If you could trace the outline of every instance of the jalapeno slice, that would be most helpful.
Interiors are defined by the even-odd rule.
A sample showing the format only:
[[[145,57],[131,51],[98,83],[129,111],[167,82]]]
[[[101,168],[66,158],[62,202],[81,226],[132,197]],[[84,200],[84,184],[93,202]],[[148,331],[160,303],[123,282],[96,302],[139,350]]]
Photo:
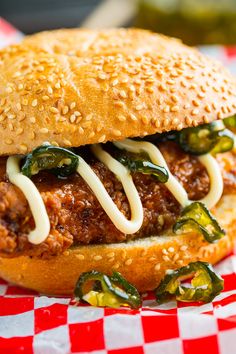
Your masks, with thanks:
[[[197,127],[191,128],[187,128],[180,131],[178,137],[178,141],[182,149],[186,152],[195,155],[200,155],[205,154],[210,152],[215,154],[224,152],[228,151],[232,149],[234,144],[234,138],[233,134],[229,131],[225,129],[221,130],[216,129],[216,126],[213,122],[212,124],[202,125]]]
[[[56,175],[57,177],[64,178],[75,172],[79,162],[79,157],[70,150],[65,148],[57,147],[46,143],[41,146],[34,149],[31,153],[27,155],[22,165],[21,172],[25,175],[30,178],[34,175],[38,173],[42,170],[48,170],[52,173]]]
[[[225,231],[221,228],[217,221],[205,206],[202,202],[194,202],[182,210],[180,217],[174,225],[172,230],[176,233],[179,231],[184,231],[188,232],[194,229],[199,231],[209,243],[213,243],[220,239],[225,235]]]
[[[113,272],[113,276],[109,276],[97,271],[93,270],[86,273],[82,273],[76,285],[74,293],[76,300],[80,300],[85,301],[89,303],[94,306],[105,306],[112,307],[129,306],[132,308],[136,308],[140,307],[141,303],[141,299],[139,294],[136,288],[132,285],[117,272]]]
[[[224,282],[222,278],[215,273],[211,265],[205,262],[198,261],[190,263],[190,264],[179,269],[168,272],[165,277],[155,291],[156,299],[159,304],[170,300],[174,298],[177,300],[187,302],[197,301],[206,302],[210,302],[223,290]],[[193,277],[190,284],[192,285],[188,286],[181,285],[181,281],[185,280],[188,278]]]
[[[150,174],[156,177],[158,181],[162,183],[166,183],[168,180],[169,176],[167,171],[164,167],[157,165],[156,165],[149,161],[137,160],[132,159],[127,156],[122,156],[117,158],[119,162],[126,166],[130,171],[135,172],[139,172],[145,174]]]
[[[236,127],[236,115],[229,117],[223,119],[223,122],[226,127],[230,129],[235,129]]]

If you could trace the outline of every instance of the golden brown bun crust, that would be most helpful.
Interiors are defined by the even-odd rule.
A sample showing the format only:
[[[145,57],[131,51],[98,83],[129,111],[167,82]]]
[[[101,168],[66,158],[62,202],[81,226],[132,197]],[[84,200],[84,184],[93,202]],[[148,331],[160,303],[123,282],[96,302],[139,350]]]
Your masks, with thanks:
[[[207,244],[200,235],[194,233],[177,236],[154,237],[149,239],[137,240],[128,244],[123,243],[114,245],[86,246],[74,248],[73,250],[66,251],[64,255],[58,256],[50,260],[32,259],[28,257],[22,257],[10,259],[0,259],[0,276],[16,284],[39,291],[46,294],[71,294],[80,273],[94,269],[108,274],[113,270],[117,270],[141,291],[146,291],[155,288],[163,277],[167,269],[175,269],[197,260],[207,261],[213,264],[217,262],[232,251],[235,243],[236,231],[236,219],[234,214],[236,206],[236,195],[223,197],[220,203],[214,211],[217,218],[228,234],[216,244]]]
[[[179,41],[143,30],[131,29],[118,29],[102,31],[92,31],[76,29],[46,32],[25,38],[21,44],[10,46],[0,52],[0,68],[1,72],[0,89],[0,154],[26,153],[46,141],[63,146],[77,146],[122,139],[126,137],[139,136],[197,125],[226,117],[236,113],[236,83],[234,78],[217,62],[184,45]]]

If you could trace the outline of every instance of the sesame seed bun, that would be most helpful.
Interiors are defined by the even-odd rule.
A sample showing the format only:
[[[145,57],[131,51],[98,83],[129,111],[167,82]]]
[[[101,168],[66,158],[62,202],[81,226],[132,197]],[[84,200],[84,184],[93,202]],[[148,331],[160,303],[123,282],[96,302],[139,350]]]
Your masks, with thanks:
[[[67,251],[62,255],[56,257],[49,260],[38,259],[23,256],[18,258],[6,259],[0,258],[0,276],[16,284],[47,294],[72,294],[74,289],[75,284],[79,276],[82,272],[89,271],[93,269],[109,274],[114,270],[121,272],[124,277],[138,288],[139,291],[147,291],[155,288],[164,276],[167,269],[174,269],[179,268],[193,261],[200,260],[214,264],[231,252],[235,244],[236,226],[235,212],[236,204],[236,195],[229,195],[223,197],[213,212],[222,226],[225,228],[227,235],[218,242],[214,244],[207,243],[200,234],[195,233],[191,233],[174,236],[157,236],[125,243],[105,245],[84,246],[76,247]]]
[[[193,126],[229,116],[236,113],[236,83],[234,78],[217,62],[184,45],[179,41],[143,30],[133,29],[118,29],[102,31],[92,31],[76,29],[47,32],[27,37],[19,44],[8,47],[0,51],[0,67],[1,71],[0,90],[0,155],[26,153],[46,141],[59,146],[69,147],[123,139],[127,137],[142,136],[170,130],[179,130],[185,127]]]

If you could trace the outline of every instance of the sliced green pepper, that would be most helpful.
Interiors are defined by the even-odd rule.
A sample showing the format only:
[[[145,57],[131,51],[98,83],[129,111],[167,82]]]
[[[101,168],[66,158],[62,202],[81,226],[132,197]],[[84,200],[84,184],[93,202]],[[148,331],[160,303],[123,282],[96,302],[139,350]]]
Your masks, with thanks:
[[[178,141],[182,149],[186,152],[195,155],[200,155],[205,154],[211,152],[215,154],[224,152],[228,151],[232,149],[234,144],[234,136],[230,131],[225,129],[221,130],[217,130],[215,124],[211,123],[212,124],[203,125],[196,127],[183,129],[183,130],[179,132]]]
[[[135,172],[140,172],[144,174],[150,174],[155,176],[159,182],[164,183],[168,181],[169,176],[167,171],[164,167],[157,165],[156,165],[149,161],[137,160],[132,159],[127,156],[123,156],[117,158],[119,162],[120,162],[127,167],[130,171]]]
[[[197,229],[204,237],[209,243],[215,242],[221,238],[225,235],[225,231],[220,227],[217,221],[205,206],[202,202],[192,202],[189,206],[185,207],[181,213],[180,217],[174,225],[172,230],[176,233],[179,231],[190,231],[193,229]]]
[[[136,308],[140,307],[141,303],[141,299],[139,294],[136,288],[125,280],[119,272],[113,272],[113,276],[108,276],[100,272],[93,270],[89,272],[82,273],[76,285],[74,293],[76,300],[80,300],[85,301],[89,303],[94,306],[102,306],[115,307],[126,306],[128,305],[132,308]],[[84,289],[89,286],[90,284],[89,289]],[[92,282],[92,288],[90,287]]]
[[[236,128],[236,115],[229,117],[223,119],[223,122],[226,127],[230,129],[232,129]]]
[[[65,148],[57,147],[46,143],[41,146],[34,149],[31,153],[27,155],[22,165],[21,172],[28,177],[31,178],[31,176],[36,174],[43,170],[48,170],[52,173],[59,177],[64,178],[75,172],[79,162],[79,157],[70,150]]]
[[[223,290],[224,282],[222,278],[215,273],[211,265],[205,262],[198,261],[190,263],[190,264],[179,269],[168,272],[158,287],[155,291],[156,299],[159,304],[172,299],[175,298],[180,301],[189,302],[195,301],[210,302]],[[185,286],[181,285],[181,280],[185,280],[189,278],[193,276],[190,286]]]

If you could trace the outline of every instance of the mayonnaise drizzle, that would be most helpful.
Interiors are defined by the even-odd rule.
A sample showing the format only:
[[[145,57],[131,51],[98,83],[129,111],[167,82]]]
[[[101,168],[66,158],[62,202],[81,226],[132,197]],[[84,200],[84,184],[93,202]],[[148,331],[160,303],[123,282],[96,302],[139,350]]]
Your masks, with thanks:
[[[99,145],[96,144],[91,146],[92,153],[113,172],[122,184],[130,205],[131,217],[129,221],[118,208],[106,190],[103,184],[88,164],[80,157],[77,171],[89,186],[97,198],[102,207],[113,223],[120,231],[126,234],[132,234],[136,232],[140,229],[143,222],[143,207],[138,193],[128,169],[115,159]],[[22,190],[28,202],[34,218],[36,227],[28,236],[29,242],[36,244],[43,242],[48,236],[50,229],[50,222],[47,214],[46,209],[40,194],[33,182],[27,177],[20,173],[19,163],[21,158],[13,156],[8,158],[7,163],[7,172],[10,182],[14,184]],[[159,149],[153,143],[142,141],[140,142],[127,139],[120,142],[114,142],[113,144],[120,149],[124,149],[133,153],[147,153],[153,163],[165,167],[169,174],[169,178],[165,185],[180,204],[184,207],[192,203],[188,198],[187,192],[176,178],[172,175],[164,158]],[[198,157],[199,161],[205,166],[208,172],[210,180],[210,192],[200,201],[205,204],[208,208],[212,208],[220,199],[223,191],[223,181],[219,165],[213,156],[209,154],[206,154]]]
[[[98,145],[93,145],[91,149],[95,156],[107,166],[117,177],[121,182],[130,204],[131,215],[131,219],[129,220],[122,214],[111,198],[100,180],[88,164],[80,157],[77,171],[86,182],[92,190],[106,213],[117,228],[122,232],[128,234],[133,234],[139,230],[143,222],[143,210],[140,198],[129,171],[120,163]]]
[[[135,153],[140,153],[144,152],[148,154],[152,162],[163,167],[165,167],[169,174],[169,178],[165,185],[170,191],[174,196],[179,203],[184,207],[193,202],[187,198],[188,196],[185,190],[179,182],[171,173],[163,156],[158,148],[153,144],[149,142],[144,142],[134,141],[126,138],[123,142],[114,142],[114,145],[120,149],[124,149],[130,152]],[[199,157],[200,162],[205,166],[208,172],[210,180],[210,190],[208,194],[202,199],[199,201],[204,203],[208,208],[212,208],[219,200],[222,194],[223,190],[223,182],[219,165],[218,164],[214,157],[209,154],[206,154]]]
[[[29,242],[36,245],[44,241],[47,237],[50,231],[50,223],[44,203],[40,194],[38,190],[32,181],[27,177],[20,173],[20,163],[21,157],[12,156],[7,159],[6,171],[9,179],[11,183],[15,185],[22,191],[26,198],[29,204],[35,223],[35,229],[30,232],[28,236]]]

